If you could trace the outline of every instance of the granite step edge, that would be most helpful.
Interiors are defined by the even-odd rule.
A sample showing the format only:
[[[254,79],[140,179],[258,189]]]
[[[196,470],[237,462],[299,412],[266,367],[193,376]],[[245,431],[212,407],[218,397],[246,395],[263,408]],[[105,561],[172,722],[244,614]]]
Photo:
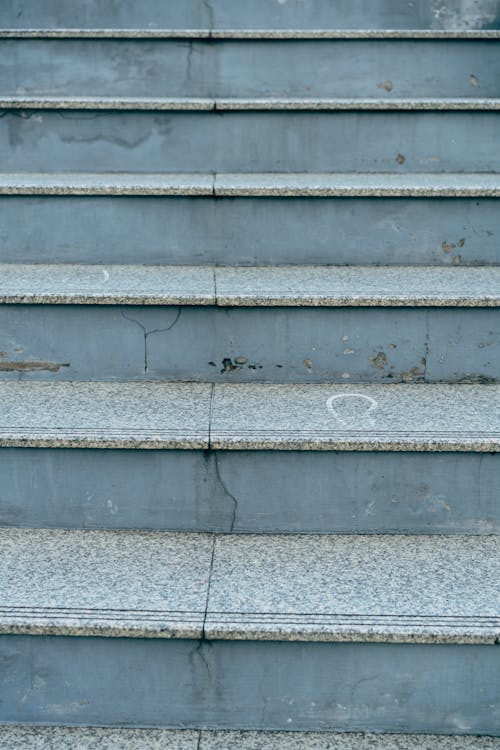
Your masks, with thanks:
[[[254,111],[258,110],[271,111],[347,111],[351,110],[382,111],[492,111],[500,110],[500,98],[490,97],[415,97],[395,98],[358,97],[348,98],[320,97],[247,97],[243,98],[177,97],[63,96],[5,96],[0,96],[0,109],[97,110],[193,111]]]
[[[0,264],[0,304],[113,305],[200,305],[260,307],[288,306],[297,307],[493,307],[500,306],[500,267],[458,267],[442,268],[430,266],[323,266],[319,265],[242,267],[197,265],[191,266],[142,265],[54,264],[7,264]]]
[[[56,745],[59,750],[92,750],[157,750],[161,747],[165,750],[264,750],[424,750],[498,750],[498,739],[493,737],[468,735],[388,734],[313,732],[243,731],[142,728],[87,727],[5,724],[0,724],[0,748],[8,750],[15,747],[31,750],[53,750]]]
[[[500,197],[500,173],[416,173],[412,174],[384,173],[146,173],[0,172],[0,195],[122,195],[239,197],[448,197]]]
[[[228,39],[250,40],[255,39],[285,40],[372,39],[431,40],[449,39],[464,40],[494,40],[500,38],[500,29],[436,29],[422,28],[418,29],[362,28],[347,29],[331,28],[167,28],[160,29],[142,28],[82,28],[12,28],[5,27],[0,29],[0,38],[15,38],[108,39],[197,39],[205,40]]]

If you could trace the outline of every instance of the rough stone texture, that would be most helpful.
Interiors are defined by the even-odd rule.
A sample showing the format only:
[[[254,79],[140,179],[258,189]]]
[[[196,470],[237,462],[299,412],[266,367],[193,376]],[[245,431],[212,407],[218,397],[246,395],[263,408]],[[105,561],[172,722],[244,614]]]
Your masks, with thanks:
[[[403,267],[339,267],[289,266],[280,267],[240,268],[228,267],[216,269],[217,304],[236,306],[271,306],[275,305],[346,306],[500,306],[500,268],[450,268],[444,269],[417,267],[410,269]]]
[[[202,732],[200,750],[228,750],[232,748],[244,750],[495,750],[500,746],[499,739],[474,736],[454,736],[391,734],[332,733],[262,732],[222,732]]]
[[[213,195],[213,175],[189,173],[183,174],[94,173],[35,173],[0,173],[0,195],[169,195]]]
[[[202,195],[231,196],[390,197],[500,197],[500,176],[495,174],[440,174],[436,173],[396,174],[383,173],[375,174],[350,174],[266,173],[244,174],[219,173],[215,175],[187,173],[183,174],[89,173],[17,173],[0,174],[0,195]]]
[[[500,574],[500,541],[499,537],[357,536],[258,536],[219,537],[216,543],[205,630],[208,639],[364,641],[439,643],[447,642],[494,643],[500,632],[500,597],[498,589]]]
[[[433,174],[429,173],[405,174],[350,174],[308,174],[304,173],[260,174],[239,174],[221,173],[215,175],[215,194],[221,196],[304,196],[319,197],[324,196],[357,197],[500,197],[500,175],[492,174]]]
[[[181,305],[204,305],[215,304],[214,270],[205,266],[84,265],[68,264],[33,265],[21,264],[2,264],[0,268],[0,303],[92,304]]]
[[[151,111],[216,110],[352,110],[411,110],[448,111],[453,110],[494,111],[500,109],[500,98],[452,98],[448,97],[434,98],[393,98],[389,99],[367,98],[270,98],[266,97],[217,99],[201,97],[193,98],[151,97],[73,96],[62,97],[50,96],[13,96],[0,98],[0,109],[50,109],[77,110],[147,110]]]
[[[127,636],[177,638],[196,638],[201,636],[206,602],[212,545],[212,536],[150,532],[118,532],[15,529],[0,529],[0,544],[2,549],[1,578],[0,633]]]
[[[8,725],[0,725],[0,750],[10,750],[15,747],[31,750],[103,750],[496,750],[500,742],[494,738],[475,736],[401,735],[348,733],[313,733],[250,731],[245,732],[149,729],[74,727],[55,727]]]
[[[496,537],[455,536],[341,535],[337,536],[225,535],[123,531],[119,532],[18,529],[0,529],[0,541],[3,552],[0,585],[0,634],[62,635],[197,639],[204,635],[208,640],[329,641],[403,643],[494,643],[500,632],[500,599],[498,591],[500,539]]]
[[[478,451],[482,452],[498,450],[500,443],[500,386],[450,385],[337,385],[319,384],[315,385],[215,384],[214,389],[210,444],[215,449],[344,450]]]
[[[459,29],[455,30],[437,29],[269,29],[218,29],[188,28],[184,29],[98,28],[62,28],[58,29],[50,28],[5,28],[0,30],[0,38],[63,38],[76,39],[80,38],[141,39],[204,39],[208,38],[219,39],[311,39],[429,39],[462,39],[467,40],[496,39],[500,38],[500,31],[495,29]]]
[[[469,268],[401,267],[320,266],[238,267],[114,265],[42,264],[1,264],[0,269],[0,303],[80,304],[191,305],[251,306],[261,307],[280,306],[324,306],[328,307],[373,306],[494,307],[500,305],[500,267]]]
[[[207,384],[95,383],[44,383],[2,382],[0,386],[0,401],[2,405],[0,420],[0,446],[29,447],[174,448],[208,448],[211,386]]]
[[[11,750],[16,747],[26,750],[198,750],[199,730],[182,730],[111,728],[4,725],[0,725],[0,750]],[[462,750],[462,746],[457,745],[455,750]],[[490,747],[480,745],[476,747]]]

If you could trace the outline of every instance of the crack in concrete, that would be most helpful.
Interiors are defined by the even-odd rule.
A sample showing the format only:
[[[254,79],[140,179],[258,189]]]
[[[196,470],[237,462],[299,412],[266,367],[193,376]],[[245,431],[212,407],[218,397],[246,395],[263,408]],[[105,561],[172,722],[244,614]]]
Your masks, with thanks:
[[[429,352],[429,309],[426,312],[426,328],[424,348],[424,365],[423,376],[422,376],[424,383],[428,381],[426,379],[427,375],[427,371]]]
[[[149,368],[148,357],[148,339],[150,335],[157,333],[169,332],[178,322],[180,318],[182,310],[182,306],[178,306],[177,313],[175,319],[168,327],[157,329],[147,330],[144,325],[134,318],[128,317],[122,309],[121,312],[122,317],[139,326],[143,332],[144,338],[144,373],[146,374]]]
[[[238,501],[234,495],[230,492],[225,482],[221,477],[219,464],[218,457],[218,453],[214,450],[214,462],[215,468],[216,478],[226,495],[230,498],[233,503],[233,509],[231,521],[229,530],[229,534],[233,532],[236,521],[237,514],[238,510]]]

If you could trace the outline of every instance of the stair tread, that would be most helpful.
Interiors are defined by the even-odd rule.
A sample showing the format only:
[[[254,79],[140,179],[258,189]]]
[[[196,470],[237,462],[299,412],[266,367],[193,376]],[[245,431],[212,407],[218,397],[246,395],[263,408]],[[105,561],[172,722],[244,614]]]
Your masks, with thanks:
[[[495,450],[500,441],[500,387],[492,385],[345,385],[315,384],[301,385],[223,384],[214,387],[210,433],[210,446],[216,449],[338,450],[479,451]]]
[[[14,108],[29,109],[63,109],[171,110],[293,110],[471,110],[500,110],[500,98],[488,97],[479,98],[471,97],[416,97],[396,98],[358,97],[346,98],[324,97],[248,97],[244,98],[176,97],[80,96],[0,96],[0,109]]]
[[[36,383],[4,382],[0,384],[2,399],[2,413],[0,417],[0,445],[68,447],[167,448],[203,449],[208,447],[211,385],[194,383],[90,383],[68,382],[59,383],[41,382]]]
[[[405,28],[291,28],[116,28],[91,27],[11,28],[0,28],[0,38],[32,38],[107,39],[183,39],[273,39],[296,40],[347,39],[398,39],[433,40],[446,39],[469,40],[496,39],[500,38],[500,29],[484,29],[462,28],[453,29]]]
[[[344,197],[500,197],[500,174],[492,173],[228,173],[144,173],[0,172],[0,195],[188,195],[223,196]]]
[[[0,725],[0,748],[22,747],[26,750],[73,750],[77,748],[81,750],[163,750],[247,750],[493,750],[498,749],[498,741],[495,737],[465,735],[459,736],[432,735],[386,734],[314,732],[243,731],[179,730],[151,728],[147,729],[19,725]]]
[[[437,306],[483,307],[500,305],[500,267],[366,266],[324,266],[320,265],[290,266],[232,267],[150,265],[42,264],[0,264],[0,303],[77,304],[125,304],[251,306]]]
[[[457,451],[488,452],[498,450],[500,445],[500,385],[447,385],[437,384],[357,385],[316,384],[298,385],[179,383],[47,382],[0,382],[1,415],[0,420],[0,446],[37,447],[66,447],[223,449],[240,450]]]
[[[497,584],[500,574],[500,538],[496,536],[318,535],[222,535],[158,532],[65,530],[0,528],[3,571],[1,579],[0,633],[128,636],[167,638],[198,638],[234,640],[417,642],[493,643],[500,633],[500,598]]]

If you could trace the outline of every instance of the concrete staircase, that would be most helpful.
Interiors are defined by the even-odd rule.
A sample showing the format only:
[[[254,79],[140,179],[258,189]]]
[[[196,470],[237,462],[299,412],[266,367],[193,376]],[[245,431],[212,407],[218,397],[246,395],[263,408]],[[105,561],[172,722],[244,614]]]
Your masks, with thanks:
[[[0,6],[0,551],[0,747],[55,748],[237,750],[494,750],[500,735],[500,374],[499,133],[500,5],[496,0],[339,1],[323,0],[178,0],[109,3],[5,0]]]

